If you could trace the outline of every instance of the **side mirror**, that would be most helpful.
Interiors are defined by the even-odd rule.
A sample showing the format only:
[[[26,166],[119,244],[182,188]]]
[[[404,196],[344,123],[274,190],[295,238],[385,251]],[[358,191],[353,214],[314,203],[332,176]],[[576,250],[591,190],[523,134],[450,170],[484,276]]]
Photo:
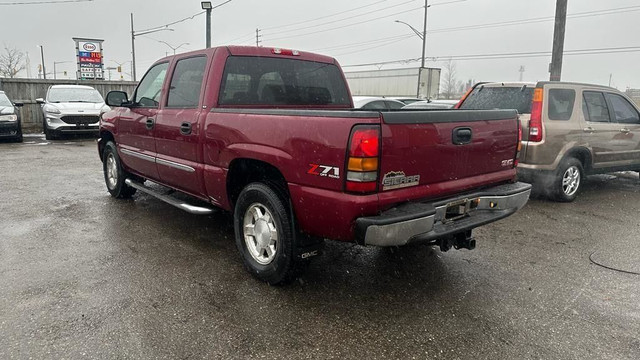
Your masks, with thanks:
[[[113,107],[126,107],[131,105],[131,104],[128,100],[128,96],[126,92],[120,91],[111,91],[107,94],[105,102],[108,106]]]
[[[16,107],[21,107],[25,104],[22,102],[15,102],[12,104]]]
[[[37,98],[35,101],[39,104],[44,104],[45,102],[46,101],[42,98]]]

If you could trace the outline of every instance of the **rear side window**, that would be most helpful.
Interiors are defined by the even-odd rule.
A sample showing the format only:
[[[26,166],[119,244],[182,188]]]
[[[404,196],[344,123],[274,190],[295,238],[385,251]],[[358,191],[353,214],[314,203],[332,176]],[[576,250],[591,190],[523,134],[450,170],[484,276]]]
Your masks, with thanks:
[[[583,110],[586,120],[592,122],[610,122],[610,115],[608,107],[605,99],[603,93],[590,91],[584,91],[583,94],[584,101],[583,106]]]
[[[203,56],[179,60],[176,65],[171,81],[167,103],[167,107],[188,108],[196,108],[199,104],[200,95],[207,58]]]
[[[369,110],[387,110],[387,107],[384,101],[372,101],[363,106],[362,105],[362,109]]]
[[[607,97],[609,100],[614,112],[616,122],[626,124],[640,124],[640,117],[637,111],[634,106],[630,104],[628,100],[621,96],[620,95],[607,93]]]
[[[283,58],[232,56],[227,59],[223,76],[219,100],[219,105],[300,105],[304,106],[327,105],[333,105],[350,106],[350,100],[344,79],[338,67],[332,64]]]
[[[574,90],[570,89],[549,89],[548,108],[548,118],[551,120],[568,120],[571,118],[574,106],[576,94]]]
[[[487,110],[498,109],[516,109],[521,114],[531,114],[531,106],[534,87],[490,87],[480,85],[473,90],[462,104],[460,109]]]

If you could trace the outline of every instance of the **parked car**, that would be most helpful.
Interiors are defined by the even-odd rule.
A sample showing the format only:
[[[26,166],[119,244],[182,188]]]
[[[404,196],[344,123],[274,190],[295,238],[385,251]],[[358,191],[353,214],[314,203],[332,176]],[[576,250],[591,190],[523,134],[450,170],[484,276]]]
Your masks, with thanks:
[[[98,146],[107,189],[114,198],[128,198],[139,190],[193,214],[209,214],[217,207],[233,213],[236,243],[246,267],[255,277],[272,284],[287,282],[318,252],[324,238],[375,246],[399,246],[418,242],[439,246],[441,250],[476,247],[471,229],[507,217],[526,205],[531,185],[515,182],[519,127],[517,113],[512,110],[484,111],[351,111],[354,106],[343,73],[334,58],[286,49],[229,46],[202,50],[166,57],[152,65],[130,98],[125,92],[113,91],[107,95],[107,103],[114,108],[102,116]],[[148,179],[206,203],[199,205],[176,198],[143,184]]]
[[[109,110],[109,109],[100,93],[92,87],[81,85],[54,85],[49,88],[45,99],[40,98],[35,100],[42,105],[43,117],[43,128],[47,140],[55,139],[64,134],[76,134],[91,133],[98,134],[98,127],[101,114]]]
[[[389,99],[399,101],[405,104],[405,105],[409,105],[409,104],[425,100],[423,99],[411,97],[386,97],[384,98]]]
[[[447,109],[452,109],[459,101],[445,100],[426,100],[422,101],[414,102],[402,108],[405,109],[438,109],[442,110]]]
[[[640,113],[638,107],[623,93],[613,88],[598,85],[562,82],[539,82],[535,83],[488,83],[476,85],[459,105],[459,109],[517,109],[520,115],[523,132],[523,148],[518,168],[519,178],[537,185],[553,199],[559,201],[573,201],[579,192],[585,175],[627,170],[640,171]]]
[[[353,100],[354,108],[358,109],[371,110],[397,110],[402,108],[406,105],[399,101],[391,99],[380,97],[357,96],[353,96]]]
[[[23,138],[20,115],[16,108],[24,105],[22,103],[12,102],[7,96],[4,91],[0,91],[0,139],[10,139],[18,142],[22,142]]]

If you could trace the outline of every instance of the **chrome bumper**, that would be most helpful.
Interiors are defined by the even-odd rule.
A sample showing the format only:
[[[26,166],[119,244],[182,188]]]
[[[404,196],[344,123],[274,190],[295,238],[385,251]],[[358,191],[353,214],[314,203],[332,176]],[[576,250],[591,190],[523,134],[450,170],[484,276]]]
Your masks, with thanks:
[[[515,183],[503,185],[464,195],[431,203],[408,203],[386,211],[379,216],[360,218],[356,220],[356,237],[359,242],[366,245],[385,246],[400,246],[415,242],[428,242],[447,236],[459,233],[508,217],[524,206],[528,201],[531,191],[531,185],[523,183]],[[469,204],[473,202],[475,207],[458,219],[446,219],[447,208],[453,203]]]

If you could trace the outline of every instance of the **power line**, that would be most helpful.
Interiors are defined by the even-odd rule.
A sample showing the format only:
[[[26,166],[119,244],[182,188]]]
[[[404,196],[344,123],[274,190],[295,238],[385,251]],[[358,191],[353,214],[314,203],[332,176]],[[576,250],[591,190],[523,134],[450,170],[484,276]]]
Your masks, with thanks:
[[[462,26],[458,27],[445,28],[429,30],[426,32],[429,34],[477,29],[508,26],[543,22],[555,20],[555,17],[543,17],[524,19],[482,24]],[[571,14],[567,14],[567,18],[578,18],[598,16],[609,15],[628,12],[631,11],[640,11],[640,6],[630,6],[621,8],[605,9]]]
[[[319,24],[313,25],[292,29],[275,32],[270,33],[269,35],[275,35],[279,34],[292,32],[309,29],[311,28],[315,28],[335,23],[345,21],[349,21],[355,18],[364,16],[381,11],[405,5],[409,3],[415,2],[415,0],[410,0],[398,4],[378,9],[356,15],[347,18],[343,18],[326,22]]]
[[[305,24],[311,22],[335,16],[354,11],[373,6],[380,3],[388,1],[389,0],[383,0],[367,5],[361,6],[347,10],[332,14],[312,19],[277,26],[263,28],[262,30],[269,30],[287,27],[301,24]]]
[[[91,2],[95,0],[45,0],[45,1],[23,2],[4,2],[0,3],[0,6],[19,5],[27,5],[48,4],[70,3]]]
[[[146,29],[138,30],[135,31],[138,32],[142,32],[154,30],[171,26],[185,21],[193,19],[198,16],[205,13],[207,11],[203,11],[193,15],[173,22],[166,24]]]
[[[415,36],[411,33],[410,35],[406,35],[403,39],[396,39],[382,43],[362,49],[353,51],[347,51],[349,52],[335,54],[334,56],[342,56],[361,52],[379,48],[388,45],[396,43],[400,41],[406,40]]]
[[[404,38],[416,36],[412,34],[407,35],[406,33],[402,35],[398,35],[384,38],[380,38],[375,40],[363,41],[339,45],[323,48],[310,49],[309,51],[322,51],[338,49],[343,48],[356,47],[359,45],[368,45],[374,43],[382,42],[386,42],[387,40],[396,39],[400,40]]]
[[[340,29],[359,25],[361,24],[370,22],[385,18],[392,17],[398,15],[423,9],[425,7],[419,7],[395,13],[375,18],[354,23],[332,28],[323,30],[319,30],[314,32],[300,34],[270,39],[271,40],[277,40],[286,39],[311,35]]]
[[[454,60],[480,60],[503,59],[530,57],[546,57],[551,55],[551,51],[539,51],[537,52],[527,52],[505,53],[483,54],[457,55],[453,55],[428,57],[434,61],[439,59]],[[564,54],[568,56],[605,54],[618,53],[640,52],[640,46],[629,46],[627,47],[617,47],[601,48],[585,49],[565,50]],[[375,66],[393,64],[397,63],[404,64],[420,61],[422,58],[408,58],[410,59],[405,59],[377,62],[360,64],[342,65],[342,67],[356,67]]]

